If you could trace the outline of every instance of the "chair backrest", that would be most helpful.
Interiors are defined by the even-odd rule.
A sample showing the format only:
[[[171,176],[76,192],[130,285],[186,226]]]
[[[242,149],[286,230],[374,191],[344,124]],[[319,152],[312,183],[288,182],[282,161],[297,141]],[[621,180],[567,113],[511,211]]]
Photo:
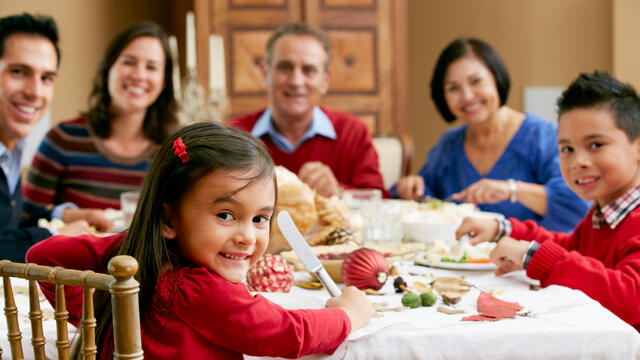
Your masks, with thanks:
[[[389,188],[397,182],[401,177],[409,174],[411,170],[411,163],[413,156],[413,140],[409,135],[381,134],[373,137],[373,143],[378,154],[380,171],[382,174],[385,188]]]
[[[100,274],[89,271],[72,270],[32,264],[14,263],[7,260],[0,261],[0,275],[3,279],[5,310],[12,359],[23,359],[22,338],[18,322],[18,313],[12,290],[10,278],[21,278],[29,280],[29,316],[31,323],[33,351],[36,359],[45,359],[45,341],[42,324],[43,312],[41,311],[36,280],[56,284],[56,297],[54,315],[56,321],[57,337],[56,346],[59,359],[69,359],[70,342],[67,331],[68,313],[66,309],[64,290],[65,285],[83,287],[83,307],[81,324],[82,338],[82,351],[85,359],[95,359],[97,351],[95,340],[96,320],[94,316],[92,289],[107,290],[111,293],[111,300],[113,316],[114,348],[114,359],[143,359],[141,340],[139,308],[138,300],[139,284],[133,277],[139,268],[135,258],[128,256],[115,256],[108,264],[109,274]]]

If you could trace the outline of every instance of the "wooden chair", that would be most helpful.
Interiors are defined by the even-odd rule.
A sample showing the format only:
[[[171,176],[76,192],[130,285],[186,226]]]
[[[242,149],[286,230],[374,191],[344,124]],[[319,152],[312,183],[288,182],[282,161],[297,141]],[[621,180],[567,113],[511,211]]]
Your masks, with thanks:
[[[18,322],[18,313],[13,294],[10,278],[23,278],[29,280],[29,315],[32,331],[31,341],[36,359],[45,359],[44,346],[45,342],[42,323],[43,314],[40,308],[38,290],[36,281],[42,281],[56,284],[56,300],[54,317],[56,321],[57,337],[56,346],[59,359],[69,359],[70,342],[67,331],[68,314],[65,302],[64,285],[83,286],[83,310],[81,323],[82,339],[82,351],[85,359],[95,359],[97,351],[95,340],[96,320],[94,316],[92,289],[109,290],[111,294],[114,338],[114,359],[143,359],[141,339],[138,297],[139,284],[133,277],[139,268],[135,258],[128,256],[115,256],[108,264],[109,274],[100,274],[89,271],[72,270],[32,264],[13,263],[7,260],[0,261],[0,274],[3,278],[5,310],[12,359],[23,359],[22,338]]]
[[[373,143],[379,158],[379,167],[382,174],[385,188],[389,189],[393,185],[403,176],[410,174],[413,155],[413,140],[409,135],[387,134],[380,134],[373,137]]]

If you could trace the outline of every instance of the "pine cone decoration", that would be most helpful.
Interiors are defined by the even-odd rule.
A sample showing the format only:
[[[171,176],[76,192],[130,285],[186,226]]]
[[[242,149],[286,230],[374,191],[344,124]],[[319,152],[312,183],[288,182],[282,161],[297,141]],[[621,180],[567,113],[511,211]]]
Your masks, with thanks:
[[[247,285],[250,291],[273,292],[289,292],[293,282],[293,271],[290,265],[288,265],[284,259],[278,255],[266,254],[247,272]]]
[[[354,232],[351,228],[345,227],[338,227],[326,236],[325,245],[349,244],[353,244],[360,245],[362,244],[360,240],[356,236]]]

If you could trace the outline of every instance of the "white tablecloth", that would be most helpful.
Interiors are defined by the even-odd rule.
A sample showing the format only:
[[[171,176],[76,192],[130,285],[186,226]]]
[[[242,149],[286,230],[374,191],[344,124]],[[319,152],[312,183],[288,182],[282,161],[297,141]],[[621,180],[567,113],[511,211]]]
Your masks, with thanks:
[[[332,356],[321,354],[309,356],[304,359],[550,359],[640,359],[640,333],[581,292],[558,286],[552,286],[535,291],[529,290],[530,280],[521,272],[497,278],[490,272],[454,271],[415,266],[399,266],[402,276],[410,286],[415,280],[426,284],[434,277],[463,275],[467,281],[501,299],[520,303],[532,316],[489,322],[459,322],[463,316],[475,314],[475,302],[480,290],[474,288],[455,306],[468,312],[462,315],[448,315],[435,311],[440,304],[397,312],[384,312],[382,318],[374,318],[369,325],[351,334]],[[293,286],[291,293],[260,293],[271,300],[287,308],[322,308],[329,295],[325,290],[308,290]],[[12,282],[20,315],[19,320],[25,359],[33,359],[28,311],[27,281],[13,278]],[[55,325],[51,307],[45,299],[41,297],[41,306],[45,314],[44,329],[48,359],[57,359],[55,345]],[[401,295],[395,294],[390,280],[382,290],[384,296],[368,296],[372,302],[384,302],[393,307],[400,306]],[[3,358],[10,358],[6,320],[0,321],[0,346],[3,350]],[[70,337],[76,329],[69,325]],[[260,359],[246,356],[247,359]]]
[[[25,360],[34,359],[33,348],[31,342],[31,326],[29,317],[28,282],[27,280],[16,278],[12,278],[11,280],[14,297],[18,311],[18,321],[22,337],[22,347]],[[40,306],[43,313],[43,333],[45,337],[45,354],[47,359],[58,359],[57,350],[55,346],[56,336],[56,323],[54,317],[54,311],[52,307],[42,294],[40,294]],[[0,324],[0,348],[2,348],[2,359],[11,359],[11,350],[7,335],[8,333],[6,318],[3,314]],[[72,341],[78,333],[76,329],[73,325],[68,324],[68,331],[69,337]],[[0,282],[0,302],[3,312],[5,308],[2,282]],[[73,343],[69,349],[73,349]]]
[[[396,312],[384,312],[382,318],[373,318],[369,325],[351,334],[333,355],[319,354],[306,357],[306,359],[535,359],[640,359],[640,334],[632,327],[621,320],[582,292],[559,286],[530,290],[529,285],[535,283],[520,272],[497,278],[490,272],[458,271],[436,269],[418,266],[399,266],[404,280],[410,285],[415,281],[429,283],[432,277],[447,276],[464,276],[467,281],[503,300],[519,302],[531,316],[506,319],[494,322],[460,322],[461,317],[476,313],[476,299],[481,291],[474,287],[455,307],[465,310],[466,314],[450,315],[437,312],[440,301],[431,307],[424,307]],[[266,297],[286,308],[322,308],[329,295],[325,290],[307,290],[294,286],[289,294],[275,293],[260,293]],[[384,296],[368,296],[372,302],[385,302],[391,306],[400,306],[401,295],[394,293],[392,284],[389,280],[382,290]]]

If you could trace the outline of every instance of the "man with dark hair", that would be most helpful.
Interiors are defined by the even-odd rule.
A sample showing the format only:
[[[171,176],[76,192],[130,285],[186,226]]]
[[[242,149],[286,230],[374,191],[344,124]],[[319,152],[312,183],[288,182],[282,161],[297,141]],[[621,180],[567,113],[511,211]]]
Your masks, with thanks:
[[[53,96],[60,54],[58,47],[58,31],[54,20],[48,17],[36,17],[25,13],[23,14],[0,18],[0,166],[1,170],[0,175],[0,258],[23,263],[26,251],[31,245],[52,235],[47,229],[33,226],[26,226],[22,212],[21,168],[20,168],[22,152],[25,145],[25,138],[48,110]],[[71,235],[90,231],[87,221],[79,220],[64,227],[58,232]],[[51,216],[51,211],[41,214],[31,214],[30,218],[34,219]],[[60,214],[72,209],[62,207],[57,210]]]
[[[371,134],[364,123],[356,116],[319,107],[322,96],[328,91],[330,75],[329,69],[331,46],[328,36],[320,29],[303,23],[292,23],[277,29],[267,43],[262,69],[268,94],[269,108],[233,119],[229,124],[251,133],[262,140],[268,148],[275,163],[281,165],[298,174],[299,178],[322,196],[339,195],[342,189],[361,188],[376,188],[385,192],[382,176],[379,170],[378,156],[373,146]]]

